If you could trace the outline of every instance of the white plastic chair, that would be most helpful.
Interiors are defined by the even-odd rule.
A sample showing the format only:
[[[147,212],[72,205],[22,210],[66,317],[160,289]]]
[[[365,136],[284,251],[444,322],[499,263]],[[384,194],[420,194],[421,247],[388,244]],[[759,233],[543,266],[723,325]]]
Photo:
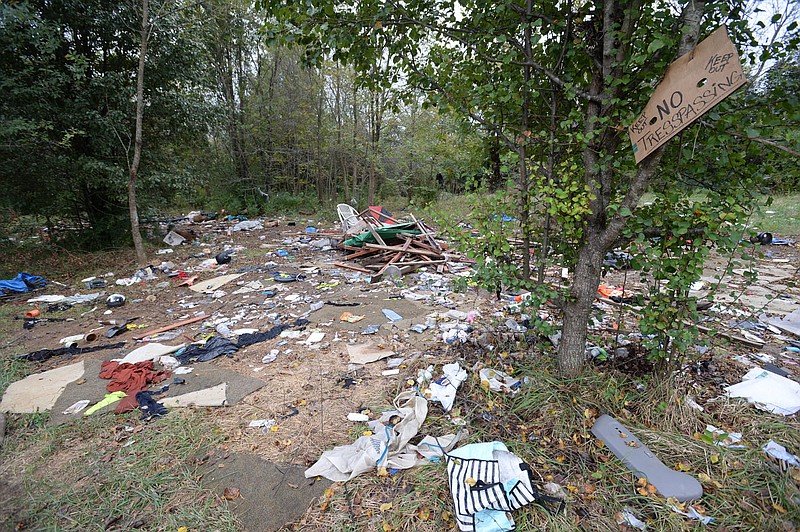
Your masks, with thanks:
[[[353,228],[361,222],[358,217],[358,213],[350,204],[337,204],[337,212],[343,228],[343,232],[347,233],[349,229]]]

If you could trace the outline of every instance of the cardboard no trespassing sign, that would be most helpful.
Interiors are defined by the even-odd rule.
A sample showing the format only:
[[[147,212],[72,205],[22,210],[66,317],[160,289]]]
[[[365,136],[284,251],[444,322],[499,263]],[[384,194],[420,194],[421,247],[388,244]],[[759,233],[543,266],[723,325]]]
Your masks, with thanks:
[[[665,75],[656,88],[644,110],[629,128],[629,135],[637,164],[668,140],[687,127],[746,82],[737,50],[728,37],[726,26],[721,26],[689,52],[679,58],[669,66]]]

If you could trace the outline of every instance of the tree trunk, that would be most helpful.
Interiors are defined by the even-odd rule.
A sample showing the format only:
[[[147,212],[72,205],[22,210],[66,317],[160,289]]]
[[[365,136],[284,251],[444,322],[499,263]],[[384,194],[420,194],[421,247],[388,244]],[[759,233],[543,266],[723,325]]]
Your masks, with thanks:
[[[143,100],[145,60],[150,29],[148,9],[149,0],[142,0],[142,18],[140,51],[137,75],[136,102],[135,137],[133,158],[129,168],[128,193],[129,213],[130,217],[132,237],[135,250],[137,263],[142,266],[146,265],[147,259],[140,230],[136,194],[136,184],[141,157],[142,145],[143,114],[144,104]]]
[[[574,281],[571,289],[570,300],[563,305],[563,325],[558,357],[559,371],[562,375],[573,376],[579,373],[582,369],[585,356],[585,350],[588,324],[591,310],[591,305],[595,298],[601,274],[602,262],[605,253],[597,244],[597,238],[593,235],[587,238],[587,242],[579,250],[579,254],[574,274]]]
[[[524,284],[529,281],[531,272],[530,255],[530,229],[529,225],[530,205],[530,188],[528,172],[527,147],[529,131],[529,119],[530,93],[529,83],[531,76],[531,67],[527,65],[523,69],[525,82],[524,89],[522,111],[521,130],[518,141],[520,145],[518,151],[520,159],[519,180],[519,196],[521,200],[520,223],[523,237],[522,241],[523,265],[522,277]],[[527,0],[526,9],[526,23],[524,31],[524,48],[526,58],[532,58],[531,39],[531,27],[530,22],[532,7],[532,0]]]
[[[353,99],[352,103],[353,117],[352,148],[352,160],[353,164],[352,169],[352,190],[350,203],[357,202],[358,200],[358,192],[357,188],[358,178],[358,164],[357,141],[358,110],[357,101],[357,86],[355,80],[353,80]]]
[[[324,200],[323,189],[324,186],[322,168],[323,168],[322,151],[322,119],[324,108],[324,98],[325,94],[324,79],[320,71],[319,78],[320,87],[318,97],[317,117],[316,140],[316,168],[317,172],[316,177],[316,182],[318,205],[322,206]]]
[[[585,358],[586,337],[591,308],[601,276],[602,263],[605,253],[613,247],[625,225],[626,218],[618,213],[610,218],[607,210],[610,200],[609,193],[614,176],[611,170],[602,168],[600,156],[604,153],[613,153],[621,141],[620,134],[597,130],[596,124],[599,117],[604,116],[607,110],[595,99],[587,104],[585,133],[587,137],[601,137],[601,141],[587,144],[584,150],[585,181],[597,199],[590,202],[591,213],[588,217],[584,240],[578,250],[573,282],[569,299],[563,306],[563,322],[561,339],[558,350],[558,365],[561,376],[575,376],[582,370]],[[619,22],[618,17],[631,15],[634,10],[625,11],[619,2],[607,0],[602,17],[606,34],[602,43],[603,53],[602,65],[594,72],[589,92],[593,95],[615,96],[614,87],[605,91],[604,79],[620,75],[619,68],[621,51],[615,44],[611,26]],[[663,152],[663,145],[641,163],[631,181],[621,206],[633,211],[645,190],[650,179],[658,169]],[[689,52],[697,44],[700,24],[705,4],[702,0],[690,0],[682,12],[683,30],[679,56]],[[626,18],[620,27],[632,27],[632,21]]]

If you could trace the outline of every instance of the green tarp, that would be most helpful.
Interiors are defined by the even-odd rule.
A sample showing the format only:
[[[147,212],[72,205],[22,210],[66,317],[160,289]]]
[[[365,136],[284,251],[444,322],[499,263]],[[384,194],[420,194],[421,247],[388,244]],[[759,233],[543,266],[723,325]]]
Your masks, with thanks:
[[[416,227],[416,222],[407,222],[403,223],[376,228],[375,232],[385,241],[396,238],[398,234],[403,233],[414,235],[422,234],[420,230],[411,228]],[[367,231],[359,235],[349,239],[343,242],[344,245],[356,247],[362,247],[366,243],[378,243],[370,231]]]

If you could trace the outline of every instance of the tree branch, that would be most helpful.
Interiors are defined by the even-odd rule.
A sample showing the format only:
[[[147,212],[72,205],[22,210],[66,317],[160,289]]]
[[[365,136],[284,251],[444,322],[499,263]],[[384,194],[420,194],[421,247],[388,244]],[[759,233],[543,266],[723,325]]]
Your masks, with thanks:
[[[780,145],[775,141],[758,137],[753,137],[743,134],[729,130],[724,131],[734,137],[745,139],[763,144],[772,147],[790,154],[791,155],[800,158],[800,152],[785,146]]]

